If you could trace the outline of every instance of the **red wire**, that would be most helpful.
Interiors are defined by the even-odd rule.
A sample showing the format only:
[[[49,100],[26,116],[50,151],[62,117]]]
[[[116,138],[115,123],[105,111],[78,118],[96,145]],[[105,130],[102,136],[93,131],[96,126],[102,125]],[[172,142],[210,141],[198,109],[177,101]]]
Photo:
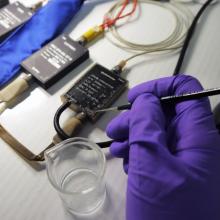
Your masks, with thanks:
[[[126,7],[128,3],[128,0],[125,0],[123,4],[121,9],[115,19],[112,20],[115,22],[120,18],[120,17]]]
[[[135,12],[137,5],[137,0],[133,0],[133,7],[131,11],[124,15],[122,15],[122,14],[129,2],[128,0],[125,0],[123,3],[122,7],[118,14],[117,15],[114,19],[111,19],[106,16],[104,17],[104,21],[102,25],[100,26],[103,28],[110,27],[110,26],[115,24],[117,20],[118,20],[131,15]]]
[[[115,18],[111,20],[112,19],[106,18],[105,17],[105,22],[104,27],[108,27],[116,23],[117,20],[121,18],[120,17],[126,7],[128,3],[128,0],[125,0],[123,4],[121,9]]]
[[[132,15],[135,11],[137,6],[137,0],[133,0],[133,7],[131,11],[131,12],[128,13],[118,18],[119,19]]]

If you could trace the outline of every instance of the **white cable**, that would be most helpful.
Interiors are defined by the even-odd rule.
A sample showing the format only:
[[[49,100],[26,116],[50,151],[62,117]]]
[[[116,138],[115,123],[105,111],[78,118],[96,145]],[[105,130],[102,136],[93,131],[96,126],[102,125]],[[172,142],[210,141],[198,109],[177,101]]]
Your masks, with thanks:
[[[146,0],[138,0],[139,4],[140,3],[155,5],[169,11],[172,15],[175,21],[175,26],[172,32],[167,38],[159,42],[151,44],[142,44],[131,42],[125,39],[119,34],[117,25],[112,25],[109,29],[111,36],[110,38],[107,33],[106,35],[107,39],[111,41],[114,45],[122,49],[137,53],[125,60],[127,61],[137,56],[147,53],[153,53],[170,52],[179,48],[182,47],[187,31],[191,24],[192,20],[194,16],[190,10],[182,4],[175,1],[166,2],[166,3],[156,1]],[[113,19],[115,15],[118,10],[122,5],[124,1],[121,0],[111,7],[107,14],[107,18]]]

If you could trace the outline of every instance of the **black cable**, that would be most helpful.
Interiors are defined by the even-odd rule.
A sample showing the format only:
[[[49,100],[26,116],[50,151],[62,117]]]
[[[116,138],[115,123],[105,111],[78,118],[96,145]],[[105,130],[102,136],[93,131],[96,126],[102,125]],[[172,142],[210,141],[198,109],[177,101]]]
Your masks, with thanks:
[[[61,127],[59,122],[61,114],[69,107],[71,103],[69,102],[65,102],[64,104],[59,107],[55,114],[54,119],[54,127],[59,137],[63,140],[70,138],[63,130]]]
[[[9,1],[7,0],[0,0],[0,8],[4,7],[5,5],[9,4]]]
[[[72,104],[69,102],[65,102],[64,104],[59,107],[55,114],[54,119],[54,127],[59,137],[63,140],[65,140],[71,138],[71,136],[67,135],[61,127],[59,122],[61,114]],[[112,142],[113,141],[107,141],[105,142],[101,142],[96,144],[101,148],[105,148],[110,146]]]
[[[111,141],[108,141],[96,143],[100,148],[106,148],[110,147],[110,146],[113,142],[113,140],[109,140]]]
[[[207,7],[213,0],[210,0],[206,1],[196,15],[189,29],[185,40],[182,48],[180,54],[177,64],[174,71],[173,75],[178,75],[182,66],[185,55],[189,45],[190,41],[191,40],[193,35],[198,21],[200,17],[204,11]]]

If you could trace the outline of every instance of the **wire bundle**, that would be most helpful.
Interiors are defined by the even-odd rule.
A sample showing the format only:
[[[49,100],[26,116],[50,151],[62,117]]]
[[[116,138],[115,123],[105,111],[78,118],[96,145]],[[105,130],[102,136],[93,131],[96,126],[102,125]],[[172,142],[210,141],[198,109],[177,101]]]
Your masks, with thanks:
[[[120,7],[121,7],[120,11],[118,12],[116,16],[112,17],[114,16],[108,16],[111,15],[108,11],[104,17],[104,20],[102,25],[101,26],[103,29],[106,28],[113,26],[117,21],[123,18],[130,16],[136,11],[138,0],[133,0],[133,7],[131,11],[123,15],[123,13],[126,7],[128,6],[129,2],[128,0],[123,0],[119,6]],[[119,4],[115,4],[110,10],[111,12],[111,9],[115,6]]]
[[[155,5],[169,11],[173,16],[175,20],[175,26],[173,30],[167,38],[159,42],[151,44],[141,44],[132,42],[127,40],[120,35],[117,28],[116,22],[108,26],[108,29],[112,36],[110,38],[107,34],[106,36],[112,43],[118,47],[132,52],[136,52],[136,54],[132,56],[125,60],[126,62],[134,58],[143,54],[149,53],[162,52],[169,52],[181,48],[186,35],[187,31],[191,24],[193,17],[192,12],[182,4],[178,3],[174,1],[170,1],[169,3],[164,3],[155,1],[147,0],[137,0],[139,2],[147,4]],[[124,1],[120,1],[112,6],[106,15],[104,20],[106,20],[106,16],[110,20],[114,20],[115,15],[119,8],[124,7]],[[134,10],[134,5],[133,8]]]

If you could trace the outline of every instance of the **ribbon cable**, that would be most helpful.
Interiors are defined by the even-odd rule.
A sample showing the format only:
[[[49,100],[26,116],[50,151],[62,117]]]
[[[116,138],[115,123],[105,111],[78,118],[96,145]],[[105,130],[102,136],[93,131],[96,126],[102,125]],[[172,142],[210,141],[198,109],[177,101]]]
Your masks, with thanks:
[[[0,124],[0,136],[4,142],[5,142],[17,152],[20,154],[26,159],[30,161],[44,161],[44,151],[54,146],[54,143],[52,143],[41,152],[37,155],[32,152],[26,147],[22,144],[15,138]]]

